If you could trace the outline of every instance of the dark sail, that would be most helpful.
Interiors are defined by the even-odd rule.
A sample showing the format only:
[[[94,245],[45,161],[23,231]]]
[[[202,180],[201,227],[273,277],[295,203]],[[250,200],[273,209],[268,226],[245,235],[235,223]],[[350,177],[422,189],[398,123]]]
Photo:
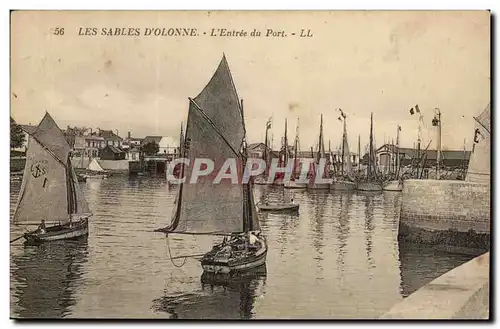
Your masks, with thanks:
[[[241,151],[245,134],[242,111],[226,59],[224,56],[215,73],[209,83],[196,98],[190,99],[188,119],[184,146],[185,150],[184,155],[190,162],[190,166],[184,166],[183,172],[186,180],[180,187],[175,214],[171,225],[162,231],[172,233],[208,234],[228,234],[245,231],[252,227],[258,227],[254,220],[255,207],[248,192],[248,185],[241,184],[240,178],[242,177],[244,157]],[[193,172],[194,160],[200,158],[206,158],[214,161],[214,169],[211,175],[198,177],[195,184],[190,183]],[[232,170],[236,169],[238,180],[234,182],[227,178],[223,179],[219,182],[214,181],[227,159],[234,159]]]

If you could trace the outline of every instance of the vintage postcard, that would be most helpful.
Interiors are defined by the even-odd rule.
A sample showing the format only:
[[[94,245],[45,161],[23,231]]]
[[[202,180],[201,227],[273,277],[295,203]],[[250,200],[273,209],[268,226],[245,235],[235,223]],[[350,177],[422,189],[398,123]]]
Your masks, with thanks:
[[[14,319],[397,319],[489,319],[490,180],[491,12],[486,11],[11,11],[10,206],[10,316]]]

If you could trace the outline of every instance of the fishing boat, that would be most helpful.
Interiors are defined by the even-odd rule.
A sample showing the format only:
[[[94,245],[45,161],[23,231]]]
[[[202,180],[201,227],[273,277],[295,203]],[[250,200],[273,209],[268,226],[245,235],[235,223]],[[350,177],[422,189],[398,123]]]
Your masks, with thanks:
[[[282,172],[276,173],[273,185],[279,186],[283,186],[290,181],[290,179],[293,174],[292,169],[289,165],[289,154],[290,154],[288,145],[287,130],[287,119],[285,119],[285,125],[284,136],[282,140],[282,145],[281,149],[279,153],[279,158],[278,167],[285,168],[286,172]]]
[[[167,237],[172,234],[211,235],[224,237],[222,243],[213,246],[212,250],[202,256],[200,261],[204,271],[215,273],[228,273],[232,274],[248,270],[265,264],[268,249],[266,239],[261,232],[257,210],[255,206],[251,181],[246,183],[242,180],[233,183],[230,179],[222,179],[219,183],[214,181],[218,172],[198,178],[196,183],[183,183],[179,185],[174,215],[170,225],[154,231],[164,233]],[[214,168],[222,168],[227,159],[235,159],[239,177],[243,177],[247,156],[243,106],[243,101],[240,103],[226,58],[224,55],[218,68],[209,82],[197,97],[189,100],[189,109],[184,142],[181,148],[181,153],[192,164],[196,158],[211,158],[214,162]],[[185,182],[190,182],[193,172],[191,166],[181,166],[181,176],[186,178]]]
[[[352,164],[350,152],[348,143],[347,134],[346,121],[347,115],[340,109],[341,116],[339,120],[343,121],[343,132],[340,162],[341,167],[339,175],[335,178],[331,185],[331,189],[341,191],[355,190],[357,184],[352,181]]]
[[[307,189],[308,183],[302,183],[297,180],[300,179],[301,168],[298,157],[299,147],[300,149],[299,134],[299,120],[297,117],[297,121],[296,134],[294,144],[294,159],[291,179],[284,182],[284,188],[289,189],[299,189],[303,190]]]
[[[321,113],[320,131],[319,135],[318,150],[317,155],[315,160],[312,164],[312,170],[309,174],[309,178],[308,189],[315,190],[330,190],[330,183],[326,183],[318,182],[316,180],[318,174],[326,176],[325,178],[328,179],[329,177],[329,172],[327,169],[329,165],[326,160],[323,132],[323,116]],[[319,166],[321,166],[324,165],[323,171],[319,170]],[[312,153],[312,146],[311,151]]]
[[[27,232],[23,236],[27,243],[36,243],[77,238],[88,235],[88,220],[92,215],[82,192],[79,187],[77,178],[70,160],[70,147],[61,131],[51,116],[47,112],[39,125],[29,134],[25,168],[17,205],[13,219],[14,224],[37,225],[42,220],[49,224]]]
[[[373,139],[373,113],[371,113],[370,138],[369,152],[368,165],[366,176],[360,179],[357,183],[357,190],[371,192],[378,191],[382,191],[382,184],[379,182],[377,172],[376,158],[375,153]]]

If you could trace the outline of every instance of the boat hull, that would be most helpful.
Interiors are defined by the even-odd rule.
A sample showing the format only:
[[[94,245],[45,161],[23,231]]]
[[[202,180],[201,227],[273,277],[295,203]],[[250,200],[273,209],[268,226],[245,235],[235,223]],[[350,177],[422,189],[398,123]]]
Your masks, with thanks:
[[[382,191],[382,187],[380,184],[373,182],[362,182],[357,184],[357,188],[356,189],[360,191],[365,191],[369,192]]]
[[[320,184],[308,184],[307,188],[313,190],[329,190],[331,184],[326,183],[322,183]]]
[[[383,187],[383,190],[386,191],[390,191],[401,192],[403,188],[403,183],[399,181],[390,181],[387,185]]]
[[[289,189],[307,189],[307,184],[305,183],[297,183],[294,181],[289,181],[284,184],[284,188]]]
[[[75,223],[70,227],[67,225],[61,225],[50,227],[48,227],[46,233],[41,233],[37,231],[29,232],[25,233],[24,236],[27,244],[38,244],[48,242],[63,240],[78,239],[85,236],[88,236],[88,217],[80,221]]]
[[[262,244],[260,248],[254,252],[246,254],[241,257],[234,256],[226,257],[212,256],[213,251],[212,251],[204,255],[201,261],[202,268],[205,272],[215,274],[233,274],[240,273],[252,270],[265,264],[266,263],[267,249],[267,243],[265,239],[261,239]]]
[[[331,186],[332,191],[333,190],[346,191],[354,190],[356,189],[356,185],[354,182],[346,181],[334,181]]]
[[[298,204],[268,204],[270,205],[264,204],[260,204],[262,205],[257,205],[257,206],[260,211],[279,212],[292,211],[296,211],[300,208]]]

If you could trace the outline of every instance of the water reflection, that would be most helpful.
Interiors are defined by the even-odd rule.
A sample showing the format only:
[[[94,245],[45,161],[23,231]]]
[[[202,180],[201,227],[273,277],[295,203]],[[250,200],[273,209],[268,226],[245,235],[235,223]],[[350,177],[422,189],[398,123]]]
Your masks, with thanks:
[[[233,277],[222,275],[216,275],[203,273],[201,277],[201,288],[197,291],[185,294],[170,296],[165,292],[166,296],[153,300],[153,310],[161,312],[165,312],[169,314],[171,319],[251,319],[254,315],[253,311],[255,301],[263,296],[266,277],[266,267],[264,265],[243,276]]]
[[[333,319],[344,318],[376,318],[422,285],[468,258],[464,256],[409,249],[397,244],[400,193],[372,193],[294,190],[287,191],[271,186],[255,186],[255,199],[262,202],[292,197],[300,206],[299,213],[260,213],[261,227],[268,241],[267,275],[225,284],[208,284],[199,282],[202,271],[199,262],[189,259],[181,269],[172,265],[168,253],[165,236],[151,233],[155,228],[167,225],[175,208],[176,187],[169,188],[165,180],[148,177],[129,178],[114,176],[104,180],[90,180],[80,185],[94,214],[90,222],[88,245],[70,250],[56,250],[50,244],[37,249],[11,244],[11,303],[13,316],[22,317],[131,318],[251,318],[264,319],[313,318]],[[172,256],[204,253],[222,239],[208,236],[170,235],[169,240]],[[11,181],[11,212],[15,206],[20,184]],[[11,236],[16,237],[23,232],[24,227],[11,225]]]
[[[323,279],[323,268],[322,264],[323,258],[323,250],[324,245],[323,241],[324,237],[324,224],[325,219],[324,217],[329,193],[322,191],[315,191],[312,193],[308,194],[309,198],[309,203],[313,205],[310,209],[310,217],[312,220],[312,226],[311,230],[313,234],[312,245],[315,251],[315,255],[313,258],[316,260],[317,279]]]
[[[400,242],[399,244],[400,266],[400,274],[401,278],[400,285],[400,291],[403,297],[407,297],[421,287],[429,283],[436,278],[442,275],[456,267],[472,259],[475,256],[456,254],[452,254],[445,252],[436,250],[429,246]]]
[[[339,224],[337,227],[337,236],[339,245],[338,248],[338,252],[337,265],[341,273],[342,278],[345,270],[345,258],[347,254],[347,240],[349,233],[349,210],[352,203],[352,193],[347,193],[342,193],[338,195],[340,207],[338,216]]]
[[[82,278],[83,264],[87,262],[87,242],[85,238],[78,241],[69,241],[26,247],[22,249],[17,255],[11,255],[11,282],[15,283],[11,295],[11,310],[14,318],[61,318],[70,314],[70,308],[76,304],[75,293]]]
[[[369,268],[374,268],[374,262],[371,255],[373,242],[372,239],[372,235],[375,228],[374,219],[374,205],[375,199],[372,195],[364,194],[365,214],[365,223],[364,227],[365,239],[365,246],[367,261]]]

